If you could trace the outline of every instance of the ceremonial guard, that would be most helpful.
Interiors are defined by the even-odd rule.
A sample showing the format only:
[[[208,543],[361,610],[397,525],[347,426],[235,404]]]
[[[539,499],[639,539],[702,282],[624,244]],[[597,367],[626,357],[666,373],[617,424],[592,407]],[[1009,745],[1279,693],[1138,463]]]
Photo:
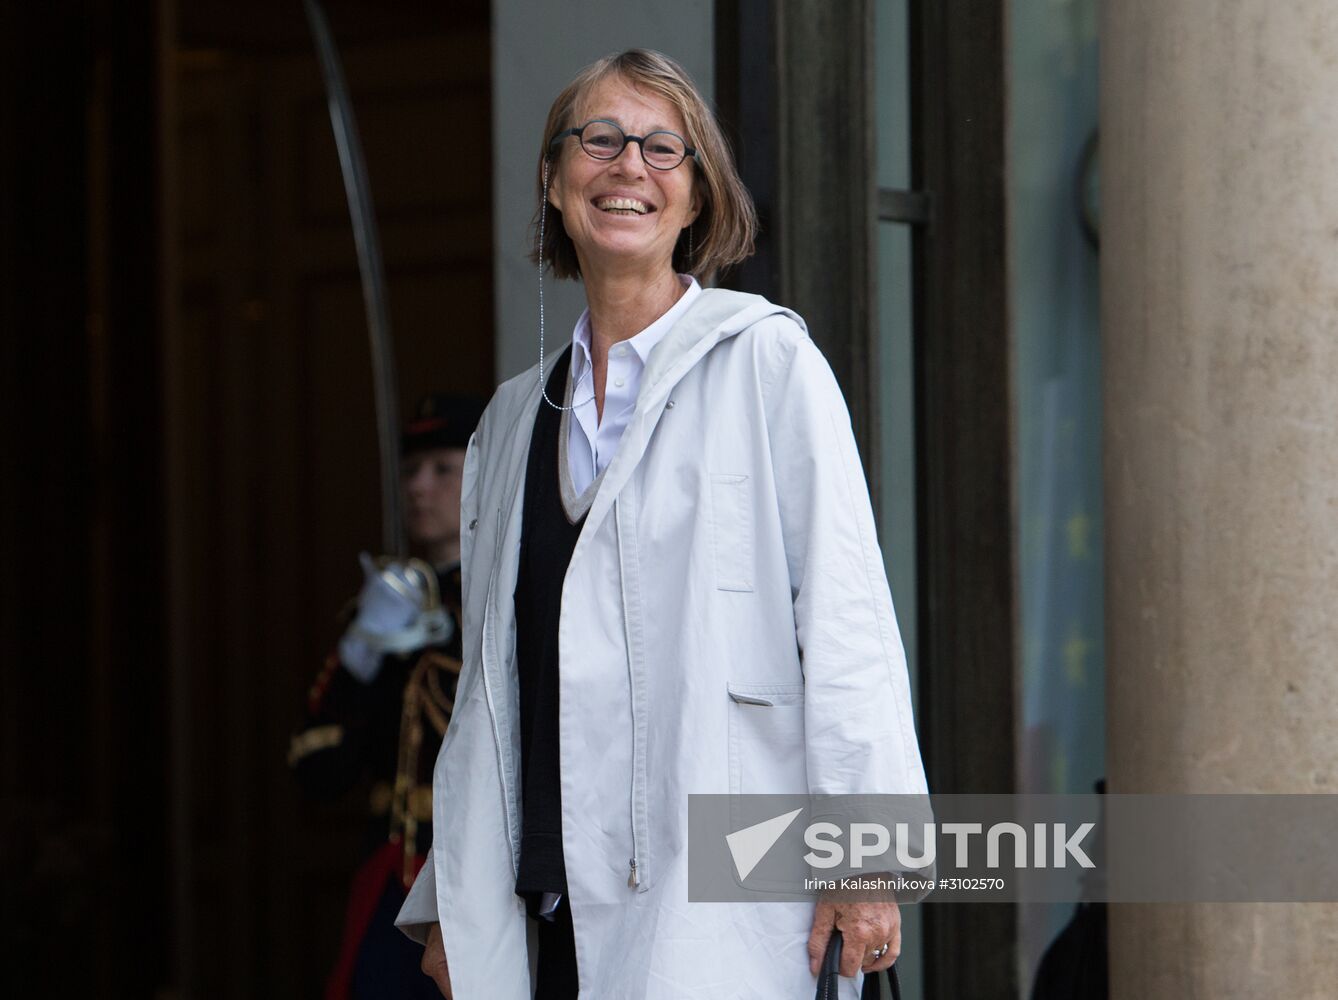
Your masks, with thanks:
[[[372,781],[364,860],[353,880],[339,959],[327,983],[326,999],[437,996],[436,987],[418,971],[422,951],[394,928],[394,919],[431,843],[431,790],[433,766],[451,713],[460,663],[460,487],[466,447],[483,409],[481,401],[438,393],[424,399],[400,439],[405,530],[414,557],[402,560],[361,556],[365,581],[346,629],[309,690],[304,728],[292,739],[288,760],[305,792],[317,798],[342,795],[367,777]]]

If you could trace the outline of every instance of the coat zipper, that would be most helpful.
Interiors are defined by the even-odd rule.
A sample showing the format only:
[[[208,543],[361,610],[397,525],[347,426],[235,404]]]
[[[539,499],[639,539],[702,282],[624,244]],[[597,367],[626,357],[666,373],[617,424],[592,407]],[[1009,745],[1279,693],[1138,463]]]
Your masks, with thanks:
[[[495,543],[494,566],[485,601],[483,629],[484,633],[481,648],[482,677],[485,700],[488,709],[494,742],[495,757],[503,793],[503,819],[511,843],[513,874],[518,874],[519,839],[512,822],[512,815],[508,794],[505,761],[500,724],[492,686],[490,682],[488,649],[490,636],[495,636],[495,617],[493,613],[493,601],[500,564],[501,547],[505,537],[505,522],[502,517],[504,508],[500,504],[497,511],[498,521],[498,537]]]
[[[615,499],[614,512],[620,559],[620,591],[625,641],[627,645],[627,659],[629,683],[629,711],[631,719],[630,729],[632,741],[631,764],[629,790],[629,819],[632,841],[632,855],[629,859],[628,889],[636,889],[640,883],[640,876],[636,854],[638,838],[636,815],[636,790],[637,756],[635,692],[632,639],[627,609],[626,576],[622,561],[621,508]]]

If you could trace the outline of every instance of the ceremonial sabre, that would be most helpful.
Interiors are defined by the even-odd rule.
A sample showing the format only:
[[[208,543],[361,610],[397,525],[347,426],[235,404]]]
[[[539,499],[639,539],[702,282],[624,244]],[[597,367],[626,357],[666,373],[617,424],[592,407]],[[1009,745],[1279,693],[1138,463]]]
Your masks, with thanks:
[[[313,36],[325,87],[330,118],[339,156],[344,186],[355,239],[368,331],[373,374],[381,476],[382,552],[389,555],[404,556],[403,518],[400,491],[397,429],[398,415],[397,380],[386,301],[384,269],[376,227],[365,160],[341,66],[329,23],[317,0],[304,0],[304,7]]]

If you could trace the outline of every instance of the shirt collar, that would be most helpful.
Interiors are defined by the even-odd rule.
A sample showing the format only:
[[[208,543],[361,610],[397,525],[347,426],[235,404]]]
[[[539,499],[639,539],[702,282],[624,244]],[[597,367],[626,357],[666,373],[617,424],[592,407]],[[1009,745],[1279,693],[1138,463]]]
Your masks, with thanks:
[[[685,286],[685,290],[678,300],[668,311],[626,342],[630,345],[644,367],[652,350],[664,337],[702,291],[701,287],[693,276],[680,274],[678,278]],[[576,379],[582,379],[591,366],[590,349],[591,336],[588,307],[581,315],[576,324],[573,335],[572,373]]]

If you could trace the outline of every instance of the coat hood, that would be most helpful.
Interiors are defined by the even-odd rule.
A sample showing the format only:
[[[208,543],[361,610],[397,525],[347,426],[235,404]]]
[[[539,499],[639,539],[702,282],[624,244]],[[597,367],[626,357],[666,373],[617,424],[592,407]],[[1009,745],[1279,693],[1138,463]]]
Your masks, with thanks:
[[[714,288],[704,291],[650,354],[637,405],[641,410],[643,400],[649,400],[670,389],[717,344],[739,333],[765,317],[778,314],[788,316],[806,333],[806,325],[797,314],[758,295]]]
[[[737,335],[768,316],[781,315],[790,318],[806,336],[807,328],[799,315],[758,295],[723,289],[706,289],[652,351],[643,374],[636,407],[587,517],[587,525],[593,529],[607,513],[622,487],[635,469],[675,387],[715,346]],[[535,398],[539,396],[536,367],[533,372]]]

